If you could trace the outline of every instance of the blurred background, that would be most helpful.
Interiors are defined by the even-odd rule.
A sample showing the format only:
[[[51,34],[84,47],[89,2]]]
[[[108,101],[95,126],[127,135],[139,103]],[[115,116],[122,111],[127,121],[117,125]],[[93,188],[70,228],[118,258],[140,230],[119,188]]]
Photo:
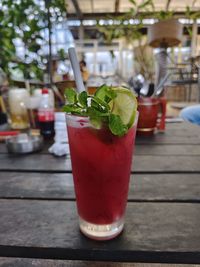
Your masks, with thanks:
[[[27,88],[31,94],[38,88],[47,87],[54,90],[56,107],[59,108],[63,103],[63,90],[67,87],[75,86],[73,74],[67,53],[68,47],[75,46],[79,61],[82,61],[82,73],[86,87],[91,91],[103,83],[114,85],[121,85],[129,87],[136,92],[145,95],[151,94],[152,89],[158,96],[164,94],[168,102],[168,116],[176,116],[181,108],[200,101],[199,71],[200,41],[199,29],[200,19],[200,0],[165,0],[161,1],[155,0],[47,0],[0,0],[0,7],[0,79],[1,93],[5,102],[8,88],[13,87]]]

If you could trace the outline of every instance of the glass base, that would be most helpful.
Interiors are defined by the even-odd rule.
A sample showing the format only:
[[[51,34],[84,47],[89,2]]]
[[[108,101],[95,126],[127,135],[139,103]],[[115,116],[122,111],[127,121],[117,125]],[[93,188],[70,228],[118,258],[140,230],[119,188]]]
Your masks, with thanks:
[[[122,218],[116,222],[115,222],[111,224],[102,224],[104,225],[93,224],[86,221],[79,217],[79,224],[81,232],[86,236],[92,239],[97,240],[107,240],[112,239],[115,237],[120,234],[123,229],[124,225],[124,218]]]

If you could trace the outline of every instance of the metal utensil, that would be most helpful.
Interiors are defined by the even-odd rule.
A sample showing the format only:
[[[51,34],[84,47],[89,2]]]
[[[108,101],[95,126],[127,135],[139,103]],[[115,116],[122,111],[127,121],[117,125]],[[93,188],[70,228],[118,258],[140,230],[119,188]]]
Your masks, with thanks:
[[[9,153],[22,154],[30,153],[38,151],[42,149],[43,143],[43,138],[40,136],[32,136],[25,133],[14,136],[13,136],[6,139],[6,143],[7,149]]]

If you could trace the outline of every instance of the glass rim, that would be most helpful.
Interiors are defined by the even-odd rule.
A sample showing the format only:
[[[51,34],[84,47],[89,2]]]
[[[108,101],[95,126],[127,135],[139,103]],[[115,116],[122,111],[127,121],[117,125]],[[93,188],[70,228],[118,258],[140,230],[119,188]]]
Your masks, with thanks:
[[[88,116],[84,116],[72,114],[67,114],[66,112],[65,117],[66,115],[66,120],[69,121],[76,123],[76,122],[79,123],[81,122],[83,124],[87,124],[88,126],[92,126],[91,124]],[[135,126],[137,125],[139,114],[138,110],[137,109],[135,119],[133,124],[130,128],[130,129]]]

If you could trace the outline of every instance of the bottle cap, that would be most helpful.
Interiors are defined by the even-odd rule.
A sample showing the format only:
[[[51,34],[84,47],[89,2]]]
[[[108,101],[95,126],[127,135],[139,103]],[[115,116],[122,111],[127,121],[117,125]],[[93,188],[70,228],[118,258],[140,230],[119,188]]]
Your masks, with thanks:
[[[48,89],[47,88],[43,88],[42,90],[42,94],[48,94]]]

